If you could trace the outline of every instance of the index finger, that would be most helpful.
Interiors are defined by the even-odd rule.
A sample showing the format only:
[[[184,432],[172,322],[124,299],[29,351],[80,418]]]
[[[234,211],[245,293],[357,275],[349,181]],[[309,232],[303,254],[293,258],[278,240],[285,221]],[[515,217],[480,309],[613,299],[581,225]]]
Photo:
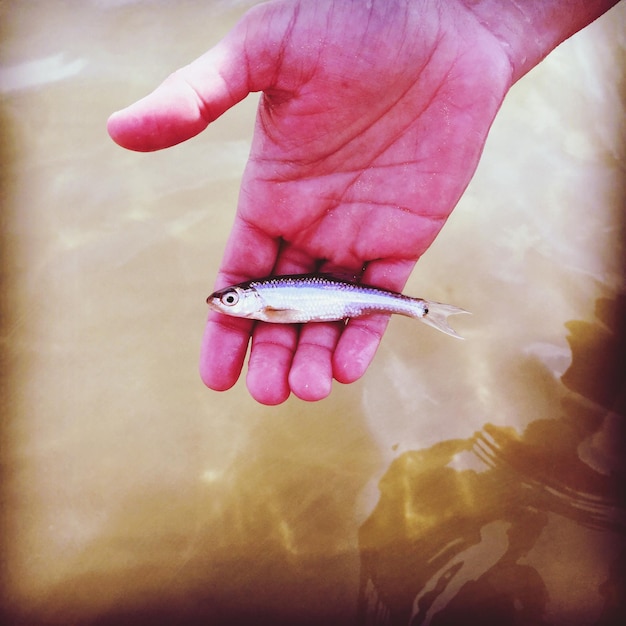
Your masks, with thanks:
[[[205,385],[214,390],[221,391],[228,389],[235,384],[241,372],[254,322],[250,320],[232,317],[212,312],[207,321],[202,341],[200,360],[200,374]],[[278,250],[279,242],[243,219],[238,214],[227,244],[222,263],[215,284],[215,288],[221,288],[253,278],[269,275],[275,263]]]

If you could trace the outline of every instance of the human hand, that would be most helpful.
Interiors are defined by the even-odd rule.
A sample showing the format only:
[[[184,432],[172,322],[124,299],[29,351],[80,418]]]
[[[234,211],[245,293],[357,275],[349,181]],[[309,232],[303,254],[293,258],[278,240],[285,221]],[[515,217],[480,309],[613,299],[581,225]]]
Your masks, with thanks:
[[[123,147],[145,151],[171,146],[195,135],[251,91],[263,91],[250,156],[244,175],[234,224],[216,282],[216,288],[266,275],[326,271],[356,274],[364,283],[401,291],[415,263],[436,237],[474,172],[492,120],[512,80],[511,64],[500,43],[460,3],[408,2],[401,0],[374,0],[366,2],[282,0],[254,7],[219,44],[188,66],[174,73],[152,94],[109,119],[109,133]],[[261,403],[278,404],[292,393],[305,400],[318,400],[329,394],[333,377],[344,384],[357,380],[367,369],[387,324],[388,316],[376,315],[343,323],[319,323],[302,326],[272,325],[210,313],[203,340],[200,374],[208,387],[222,391],[234,385],[240,374],[251,335],[252,343],[247,378],[248,391]]]

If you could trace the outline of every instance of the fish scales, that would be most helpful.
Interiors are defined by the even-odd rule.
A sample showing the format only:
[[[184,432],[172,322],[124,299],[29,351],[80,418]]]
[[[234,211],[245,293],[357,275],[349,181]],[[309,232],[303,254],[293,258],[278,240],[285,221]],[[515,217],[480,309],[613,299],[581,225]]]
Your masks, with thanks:
[[[300,278],[296,276],[266,281],[250,281],[249,286],[257,290],[270,308],[279,311],[291,310],[298,322],[319,321],[331,321],[360,316],[371,313],[397,313],[413,317],[418,310],[421,301],[396,293],[374,288],[318,276]]]
[[[447,334],[458,337],[457,333],[446,323],[449,315],[468,312],[458,307],[414,297],[372,286],[343,281],[331,276],[318,275],[296,275],[278,276],[252,280],[216,291],[206,299],[211,308],[224,314],[274,323],[300,323],[334,321],[364,316],[375,313],[398,314],[418,319]]]

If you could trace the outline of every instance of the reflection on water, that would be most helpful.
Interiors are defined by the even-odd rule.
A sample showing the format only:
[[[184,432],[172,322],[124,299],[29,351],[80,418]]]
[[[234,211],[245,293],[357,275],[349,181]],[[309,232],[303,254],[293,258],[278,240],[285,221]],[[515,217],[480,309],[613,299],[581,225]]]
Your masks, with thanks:
[[[477,174],[439,238],[418,265],[406,292],[460,305],[475,314],[460,321],[466,342],[450,341],[407,320],[393,319],[369,374],[352,386],[336,385],[329,399],[313,406],[293,400],[273,409],[254,404],[241,383],[225,395],[206,391],[197,374],[198,347],[206,313],[205,306],[231,224],[255,115],[255,97],[244,101],[196,139],[158,154],[132,154],[116,147],[105,133],[109,113],[143,95],[175,68],[196,57],[224,34],[252,0],[181,1],[71,0],[61,2],[0,2],[0,177],[2,209],[1,392],[0,622],[17,626],[298,624],[462,624],[475,612],[484,624],[615,624],[624,622],[624,354],[624,198],[624,79],[626,2],[568,43],[512,90],[494,126]]]
[[[555,623],[604,625],[622,623],[626,613],[626,600],[621,592],[626,564],[626,462],[622,456],[626,430],[626,298],[604,299],[597,302],[598,323],[569,322],[572,363],[562,378],[562,413],[532,422],[520,436],[515,429],[488,424],[470,439],[442,441],[426,449],[407,452],[394,461],[380,482],[380,501],[360,530],[361,572],[359,623],[370,625],[448,625],[468,623],[480,615],[480,624],[540,624]]]

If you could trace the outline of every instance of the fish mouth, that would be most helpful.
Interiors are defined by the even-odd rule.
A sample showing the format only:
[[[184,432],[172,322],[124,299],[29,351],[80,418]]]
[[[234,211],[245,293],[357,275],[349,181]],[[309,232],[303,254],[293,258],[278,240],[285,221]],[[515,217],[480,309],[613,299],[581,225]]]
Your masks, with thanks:
[[[206,300],[206,303],[211,310],[216,311],[221,313],[225,313],[223,305],[221,304],[219,296],[215,294],[209,295]]]

